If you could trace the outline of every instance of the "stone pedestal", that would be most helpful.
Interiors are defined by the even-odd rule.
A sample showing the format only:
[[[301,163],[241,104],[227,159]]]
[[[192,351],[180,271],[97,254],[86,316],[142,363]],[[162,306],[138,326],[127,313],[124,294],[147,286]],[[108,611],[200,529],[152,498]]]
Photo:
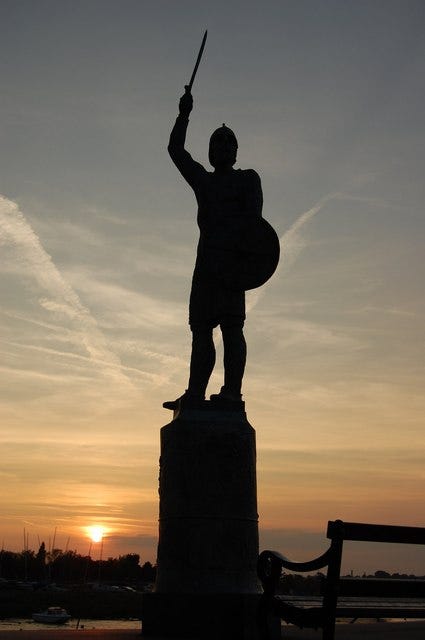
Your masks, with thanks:
[[[197,406],[183,408],[176,412],[173,421],[161,429],[160,478],[159,482],[160,508],[158,555],[158,570],[154,593],[143,597],[143,635],[147,637],[191,637],[242,640],[256,639],[256,611],[260,590],[256,572],[258,553],[258,523],[256,489],[256,465],[255,432],[246,420],[243,402],[220,408],[209,402],[204,402]]]

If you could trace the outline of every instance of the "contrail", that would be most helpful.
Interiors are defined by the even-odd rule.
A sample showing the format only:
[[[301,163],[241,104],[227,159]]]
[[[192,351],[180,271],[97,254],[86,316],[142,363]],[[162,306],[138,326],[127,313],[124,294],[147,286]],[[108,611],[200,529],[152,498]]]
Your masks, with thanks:
[[[281,252],[280,263],[274,276],[283,269],[288,268],[296,259],[299,254],[305,246],[305,242],[302,239],[300,232],[303,227],[314,218],[314,216],[330,201],[341,196],[341,192],[334,192],[323,197],[307,211],[299,215],[295,221],[291,226],[280,238]],[[247,311],[251,311],[258,303],[263,296],[268,284],[250,293],[247,302]]]
[[[32,275],[41,287],[47,292],[48,296],[39,300],[40,305],[44,308],[63,315],[77,324],[78,341],[84,345],[92,361],[101,366],[102,372],[112,377],[117,381],[129,383],[129,379],[122,373],[120,360],[108,347],[106,340],[90,312],[82,303],[78,295],[65,280],[49,255],[43,247],[38,237],[18,207],[16,203],[0,194],[0,244],[12,246],[16,251],[19,261],[24,264],[28,273]]]

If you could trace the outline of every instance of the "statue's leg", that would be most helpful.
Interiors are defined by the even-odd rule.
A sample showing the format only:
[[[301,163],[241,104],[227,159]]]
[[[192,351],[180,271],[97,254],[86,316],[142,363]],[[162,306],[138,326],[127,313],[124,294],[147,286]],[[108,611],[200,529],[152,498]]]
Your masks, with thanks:
[[[192,334],[192,349],[190,367],[190,375],[187,393],[191,395],[204,398],[207,386],[214,367],[216,358],[215,347],[213,339],[213,327],[198,325],[191,326]]]
[[[245,368],[247,351],[246,343],[243,332],[243,324],[227,326],[220,325],[223,337],[224,357],[224,385],[222,392],[240,399],[241,393],[242,380]]]

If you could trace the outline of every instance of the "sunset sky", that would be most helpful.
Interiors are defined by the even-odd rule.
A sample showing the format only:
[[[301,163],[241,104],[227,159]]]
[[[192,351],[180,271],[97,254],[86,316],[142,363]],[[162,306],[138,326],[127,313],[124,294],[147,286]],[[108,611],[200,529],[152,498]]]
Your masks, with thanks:
[[[22,550],[24,527],[32,549],[56,535],[55,546],[88,553],[87,526],[106,526],[103,556],[134,552],[154,562],[157,542],[159,429],[172,417],[161,405],[186,389],[190,339],[186,310],[197,239],[195,199],[165,151],[179,98],[190,76],[204,29],[209,28],[208,42],[193,90],[195,100],[186,146],[206,167],[209,135],[223,121],[235,131],[239,141],[238,167],[255,169],[263,179],[264,214],[282,238],[282,264],[266,286],[248,295],[248,361],[243,390],[248,418],[257,434],[261,548],[276,548],[290,558],[306,560],[326,549],[326,522],[331,519],[425,526],[424,343],[425,220],[424,197],[425,3],[421,0],[299,0],[202,2],[189,0],[2,0],[0,52],[0,242],[1,262],[0,359],[1,541],[7,549]],[[351,545],[344,568],[358,572],[380,569],[425,573],[425,550]],[[208,392],[218,392],[222,371],[218,365]]]

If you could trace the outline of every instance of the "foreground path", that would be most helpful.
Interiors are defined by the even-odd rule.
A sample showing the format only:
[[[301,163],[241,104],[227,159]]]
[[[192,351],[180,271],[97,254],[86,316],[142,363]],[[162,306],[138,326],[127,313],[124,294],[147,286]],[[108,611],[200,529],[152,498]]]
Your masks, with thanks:
[[[380,623],[360,624],[362,623],[337,625],[336,640],[376,640],[425,640],[425,621],[418,622]],[[136,629],[112,630],[94,629],[60,629],[56,628],[36,631],[26,630],[0,631],[0,640],[132,640],[140,640],[142,636],[140,631]],[[321,640],[321,633],[310,630],[302,630],[286,625],[282,628],[282,640]],[[188,640],[183,637],[179,640]],[[154,640],[162,640],[158,638]]]

